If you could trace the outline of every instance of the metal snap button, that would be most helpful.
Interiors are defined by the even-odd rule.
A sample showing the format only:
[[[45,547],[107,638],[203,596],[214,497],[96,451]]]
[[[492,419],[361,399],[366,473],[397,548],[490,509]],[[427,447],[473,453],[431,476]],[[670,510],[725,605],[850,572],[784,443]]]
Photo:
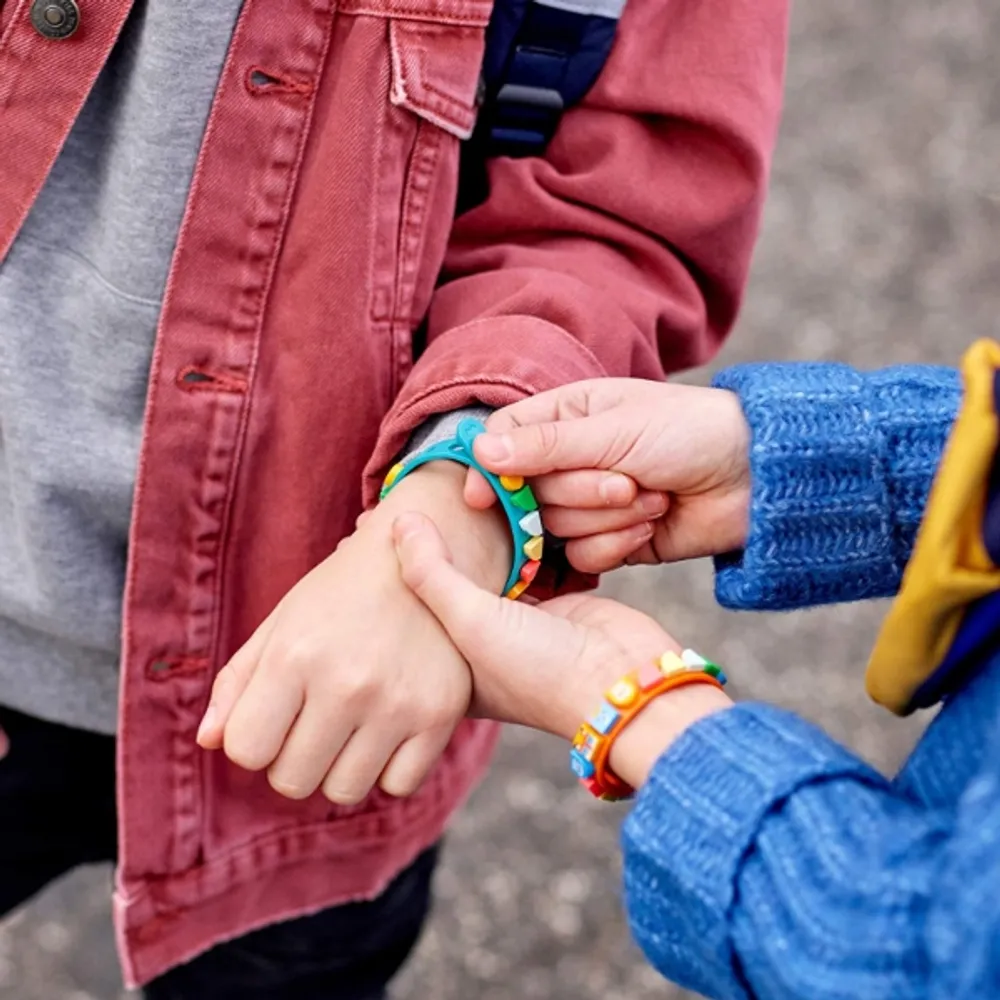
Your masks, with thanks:
[[[35,0],[30,11],[31,23],[41,36],[51,40],[59,40],[67,38],[74,34],[79,27],[80,13],[76,0]]]

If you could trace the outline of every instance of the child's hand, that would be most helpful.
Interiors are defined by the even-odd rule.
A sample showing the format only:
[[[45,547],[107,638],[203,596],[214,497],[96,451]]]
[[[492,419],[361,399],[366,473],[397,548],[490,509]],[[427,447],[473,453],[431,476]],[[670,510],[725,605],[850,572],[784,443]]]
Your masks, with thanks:
[[[471,682],[468,668],[435,618],[403,583],[391,538],[391,524],[401,509],[418,509],[449,529],[449,541],[461,555],[463,570],[499,592],[510,566],[510,532],[500,514],[469,511],[462,499],[463,468],[449,463],[430,465],[410,475],[337,551],[296,585],[217,677],[198,743],[209,749],[222,747],[233,762],[250,770],[268,769],[269,781],[278,793],[302,799],[321,787],[326,798],[346,806],[361,801],[377,782],[388,793],[403,796],[415,791],[438,758],[469,705]]]
[[[528,476],[544,508],[545,528],[568,540],[567,555],[573,566],[585,572],[603,572],[627,562],[668,562],[737,550],[745,543],[749,504],[749,431],[737,397],[727,391],[628,379],[603,379],[578,383],[532,397],[497,412],[488,423],[489,432],[475,443],[476,456],[485,467],[498,474]],[[607,488],[609,472],[630,476],[641,491],[631,505],[612,508],[601,502],[602,488]],[[486,508],[494,501],[492,492],[481,477],[469,475],[465,497],[476,508]]]
[[[472,708],[474,714],[544,730],[569,739],[600,702],[604,692],[625,674],[669,650],[680,651],[679,645],[654,619],[616,602],[587,595],[566,596],[535,606],[496,597],[476,586],[451,563],[447,548],[432,523],[418,514],[406,514],[397,520],[394,533],[404,580],[434,613],[472,669],[474,690]],[[632,784],[642,781],[649,766],[675,737],[696,720],[732,704],[724,693],[707,685],[694,685],[660,698],[643,713],[649,724],[630,726],[611,764],[620,775]]]

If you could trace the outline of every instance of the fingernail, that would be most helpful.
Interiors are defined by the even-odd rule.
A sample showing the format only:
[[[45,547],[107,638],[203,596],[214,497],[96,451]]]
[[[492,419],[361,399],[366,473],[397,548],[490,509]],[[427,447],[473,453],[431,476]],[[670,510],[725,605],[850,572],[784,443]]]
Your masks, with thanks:
[[[599,495],[604,502],[609,505],[624,505],[631,501],[633,494],[632,482],[625,476],[618,474],[612,474],[603,478],[599,488]]]
[[[503,463],[509,460],[513,451],[513,444],[510,436],[487,433],[480,436],[475,442],[474,449],[478,458],[485,463]]]
[[[667,510],[667,502],[665,496],[659,493],[649,493],[644,495],[640,499],[640,505],[644,513],[651,518],[655,518],[661,516]]]
[[[648,540],[653,536],[655,529],[653,522],[645,522],[645,523],[637,526],[635,530],[635,537],[638,542],[644,542]]]
[[[393,537],[394,541],[397,546],[404,544],[418,534],[422,527],[422,522],[419,515],[412,513],[404,513],[395,519],[393,523]]]
[[[218,716],[218,712],[214,705],[209,705],[200,724],[196,738],[198,742],[214,727]]]

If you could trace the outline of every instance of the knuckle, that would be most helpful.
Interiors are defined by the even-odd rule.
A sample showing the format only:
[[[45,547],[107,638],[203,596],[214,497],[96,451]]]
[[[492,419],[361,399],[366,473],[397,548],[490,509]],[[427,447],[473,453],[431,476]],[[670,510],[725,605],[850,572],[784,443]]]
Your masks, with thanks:
[[[271,763],[270,757],[256,744],[251,735],[248,739],[241,731],[232,732],[228,727],[224,736],[224,751],[227,758],[235,765],[249,771],[261,771]]]
[[[238,677],[238,669],[231,660],[221,668],[214,680],[212,686],[212,698],[217,697],[222,693],[236,681]]]
[[[558,453],[560,438],[560,432],[556,423],[544,423],[535,425],[535,436],[539,453],[546,458],[553,458]]]
[[[370,708],[382,693],[381,686],[375,677],[365,672],[353,671],[338,678],[334,686],[334,697],[340,700],[341,704],[355,711]]]
[[[499,410],[493,412],[486,420],[485,424],[489,433],[504,433],[518,426],[517,422],[511,414],[506,410]]]
[[[380,788],[387,794],[396,798],[406,798],[416,793],[422,785],[424,773],[411,769],[404,771],[396,771],[388,773],[380,780]]]
[[[227,686],[227,672],[230,668],[226,665],[218,672],[212,682],[209,697],[209,705],[219,701]]]
[[[419,698],[410,693],[401,690],[402,685],[398,684],[388,688],[380,698],[379,715],[382,727],[387,731],[401,729],[406,730],[410,729],[414,720],[419,718],[421,710]],[[401,722],[407,723],[401,727],[397,724]]]
[[[299,637],[278,645],[274,652],[273,662],[280,663],[282,670],[290,670],[300,673],[307,672],[319,659],[321,652],[314,640],[310,638]]]
[[[270,786],[276,793],[286,798],[294,800],[302,800],[309,797],[315,789],[315,784],[311,787],[289,776],[284,775],[273,768],[268,771],[267,779]]]
[[[336,805],[348,807],[360,804],[367,797],[367,790],[361,790],[335,780],[325,782],[323,786],[323,794],[326,799]]]
[[[401,701],[398,710],[401,717],[410,721],[409,728],[415,732],[434,730],[453,723],[462,713],[462,706],[458,697],[451,693],[430,691],[413,698]]]

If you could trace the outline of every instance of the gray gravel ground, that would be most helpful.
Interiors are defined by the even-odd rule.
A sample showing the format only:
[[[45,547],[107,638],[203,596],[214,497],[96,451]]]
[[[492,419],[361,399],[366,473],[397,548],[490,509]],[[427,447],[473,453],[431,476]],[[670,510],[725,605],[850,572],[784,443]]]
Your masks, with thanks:
[[[914,3],[910,0],[801,0],[795,12],[787,113],[767,219],[745,316],[722,361],[756,358],[843,359],[866,367],[892,361],[954,362],[967,342],[995,331],[996,234],[1000,232],[1000,82],[991,69],[1000,31],[1000,8],[987,0]],[[680,1000],[684,995],[659,980],[629,944],[618,900],[617,832],[621,811],[592,804],[571,786],[562,748],[544,739],[512,730],[489,780],[457,821],[439,878],[437,911],[416,957],[397,985],[396,1000]],[[661,617],[670,629],[727,662],[739,694],[777,701],[811,716],[883,768],[896,765],[913,742],[919,724],[894,722],[866,703],[861,686],[862,666],[881,610],[877,607],[777,616],[737,617],[713,607],[709,570],[704,565],[622,574],[607,589]],[[109,931],[106,869],[80,872],[0,927],[0,998],[12,1000],[117,1000],[122,997]]]

